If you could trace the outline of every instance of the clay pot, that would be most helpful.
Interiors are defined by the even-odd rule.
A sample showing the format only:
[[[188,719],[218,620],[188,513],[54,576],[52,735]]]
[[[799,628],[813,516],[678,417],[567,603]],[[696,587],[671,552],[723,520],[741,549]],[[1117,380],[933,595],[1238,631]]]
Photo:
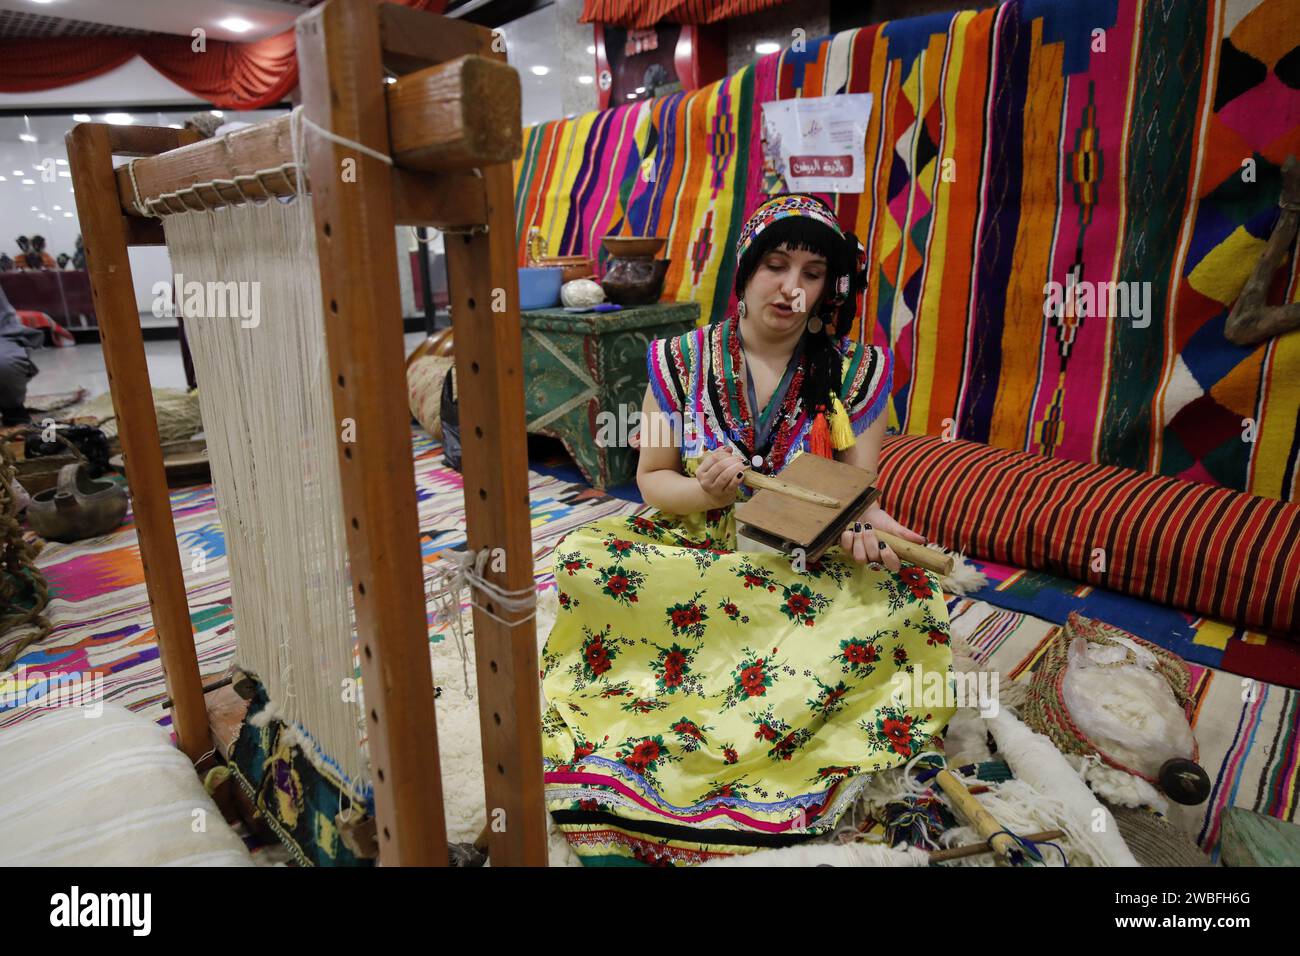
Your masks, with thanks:
[[[46,539],[63,542],[70,542],[105,534],[120,526],[127,510],[128,502],[125,490],[115,482],[91,480],[82,461],[66,465],[60,470],[56,487],[36,494],[27,510],[27,521],[32,530]]]
[[[671,260],[644,258],[611,258],[605,276],[601,284],[609,301],[623,306],[642,305],[657,302],[662,291],[667,270]]]
[[[657,237],[629,236],[608,236],[603,239],[604,246],[612,258],[652,258],[663,248],[667,238]]]

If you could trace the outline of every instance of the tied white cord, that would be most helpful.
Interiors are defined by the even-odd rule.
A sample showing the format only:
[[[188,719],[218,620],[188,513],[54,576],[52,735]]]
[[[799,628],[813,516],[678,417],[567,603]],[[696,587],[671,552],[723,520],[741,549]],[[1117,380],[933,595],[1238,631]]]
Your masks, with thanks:
[[[426,591],[435,603],[435,622],[442,626],[450,625],[456,638],[461,658],[466,698],[473,699],[468,673],[468,653],[465,641],[461,610],[462,594],[467,586],[471,588],[469,604],[509,628],[535,618],[537,605],[536,591],[533,586],[512,590],[504,588],[483,576],[492,553],[491,549],[484,548],[476,552],[472,550],[439,552],[440,566],[436,566]],[[475,599],[474,590],[484,592],[503,612],[529,612],[512,620],[501,617]]]
[[[391,157],[354,140],[349,139],[323,127],[311,120],[305,113],[301,105],[294,108],[291,121],[291,127],[295,120],[299,121],[314,132],[337,144],[377,159],[388,165],[394,165]]]

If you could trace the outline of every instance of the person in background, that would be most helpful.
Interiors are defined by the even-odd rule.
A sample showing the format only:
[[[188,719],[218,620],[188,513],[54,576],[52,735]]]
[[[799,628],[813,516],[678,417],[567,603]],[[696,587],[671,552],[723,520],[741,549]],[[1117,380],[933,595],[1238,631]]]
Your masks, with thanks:
[[[21,235],[16,239],[19,250],[19,254],[16,259],[16,268],[19,270],[26,270],[34,267],[28,263],[31,252],[31,244],[29,239],[26,235]]]
[[[6,253],[0,253],[0,272],[6,272],[13,271],[15,267],[14,260]]]
[[[0,286],[0,423],[6,426],[29,423],[31,419],[25,407],[28,381],[39,371],[30,358],[30,350],[42,346],[43,336],[41,331],[24,326]]]
[[[57,268],[55,260],[49,253],[45,251],[46,241],[42,235],[32,235],[31,240],[31,251],[28,256],[29,268],[40,270],[45,269],[53,270]]]

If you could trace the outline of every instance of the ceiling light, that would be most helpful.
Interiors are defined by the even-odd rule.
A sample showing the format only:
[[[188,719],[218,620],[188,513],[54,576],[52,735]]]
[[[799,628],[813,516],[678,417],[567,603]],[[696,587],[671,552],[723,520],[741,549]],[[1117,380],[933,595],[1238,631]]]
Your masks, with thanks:
[[[38,212],[40,211],[38,206],[33,206],[29,208],[31,211]]]
[[[222,110],[214,109],[209,111],[210,115],[219,118],[224,118],[224,113]]]
[[[70,172],[64,171],[60,171],[58,175],[64,178],[71,178]]]
[[[21,184],[29,186],[35,185],[34,180],[30,179],[23,179]]]
[[[578,82],[585,85],[590,85],[593,81],[593,77],[589,75],[580,75],[578,78]]]
[[[596,50],[595,45],[589,45],[587,48],[587,54],[595,54]]]
[[[645,92],[645,86],[640,86],[635,89],[636,94],[641,94]]]
[[[55,211],[61,211],[61,206],[57,205],[55,205],[51,208]]]
[[[64,214],[63,214],[65,218],[73,218],[73,213],[71,212],[64,212]]]
[[[218,22],[218,26],[235,33],[243,33],[253,29],[253,24],[249,21],[236,17],[229,17]]]
[[[31,143],[37,142],[37,138],[35,135],[27,133],[19,133],[19,139],[24,142]]]
[[[781,49],[780,45],[774,42],[769,41],[756,44],[754,48],[756,53],[763,55],[774,53]]]
[[[56,165],[64,166],[68,166],[68,160],[59,158],[61,159],[56,159]]]
[[[549,74],[549,68],[542,65],[535,65],[530,68],[532,73],[538,76],[543,76]]]
[[[24,170],[13,170],[13,175],[21,177],[25,175]]]
[[[121,112],[110,112],[103,115],[104,122],[114,125],[133,125],[134,119],[130,114]]]
[[[2,175],[0,175],[0,182],[8,181],[6,177]]]
[[[636,98],[636,94],[634,93],[628,93],[627,96],[628,99],[634,99]]]
[[[91,115],[83,113],[74,113],[72,119],[73,117],[74,122],[91,122]]]

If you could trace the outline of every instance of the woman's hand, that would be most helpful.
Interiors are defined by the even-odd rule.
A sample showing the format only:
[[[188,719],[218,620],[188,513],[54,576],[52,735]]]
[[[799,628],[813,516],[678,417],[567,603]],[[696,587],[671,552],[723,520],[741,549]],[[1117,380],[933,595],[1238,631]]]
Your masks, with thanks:
[[[903,526],[877,505],[873,505],[842,533],[840,543],[842,549],[859,563],[870,562],[882,564],[891,571],[897,573],[901,568],[901,561],[895,552],[877,539],[875,532],[877,528],[914,543],[925,544],[923,536]]]
[[[744,471],[748,467],[748,463],[732,450],[720,447],[705,454],[701,460],[696,472],[695,476],[715,508],[725,507],[735,501]]]

